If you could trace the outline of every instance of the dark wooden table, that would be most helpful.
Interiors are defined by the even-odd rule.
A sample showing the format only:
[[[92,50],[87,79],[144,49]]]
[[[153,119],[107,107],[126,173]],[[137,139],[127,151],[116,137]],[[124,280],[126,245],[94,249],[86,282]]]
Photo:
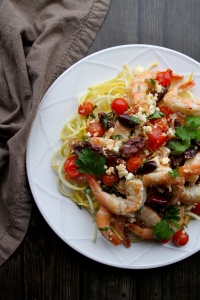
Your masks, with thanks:
[[[162,300],[192,300],[199,299],[200,279],[200,252],[182,261],[169,266],[148,270],[132,270],[120,269],[100,264],[81,255],[64,243],[51,229],[44,220],[33,201],[33,209],[29,229],[23,242],[13,255],[0,267],[0,299],[5,300],[38,300],[42,299],[51,300],[89,300],[120,299],[143,300],[147,299]],[[167,47],[181,52],[190,56],[200,62],[200,0],[112,0],[107,17],[93,44],[89,50],[88,54],[109,47],[124,44],[149,44]]]

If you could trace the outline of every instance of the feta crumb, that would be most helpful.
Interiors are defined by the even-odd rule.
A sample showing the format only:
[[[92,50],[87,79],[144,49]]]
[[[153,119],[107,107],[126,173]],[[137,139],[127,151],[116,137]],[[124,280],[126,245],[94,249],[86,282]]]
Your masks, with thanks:
[[[126,168],[126,166],[122,164],[121,164],[117,166],[116,167],[118,171],[119,178],[121,178],[128,175],[129,172],[128,171]]]
[[[168,137],[171,138],[175,137],[175,130],[171,128],[169,128],[168,131]]]
[[[152,127],[150,126],[143,126],[142,129],[144,134],[148,134],[148,133],[152,132]]]
[[[85,135],[87,136],[85,137],[91,137],[91,133],[89,132],[88,131]]]
[[[111,174],[115,174],[115,172],[114,167],[110,167],[106,170],[106,174],[111,175]]]
[[[161,92],[163,87],[161,86],[163,85],[161,85],[156,82],[155,89],[156,92],[159,93]]]
[[[161,162],[161,164],[165,165],[169,163],[170,159],[167,157],[163,158],[162,158],[160,162]]]

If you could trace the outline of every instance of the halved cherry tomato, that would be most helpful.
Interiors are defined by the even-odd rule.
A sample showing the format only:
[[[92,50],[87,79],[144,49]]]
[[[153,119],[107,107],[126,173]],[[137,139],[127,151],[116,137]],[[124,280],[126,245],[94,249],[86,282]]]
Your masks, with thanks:
[[[162,128],[163,132],[167,131],[168,128],[167,121],[166,117],[161,117],[163,118],[158,118],[152,119],[151,118],[150,123],[154,125],[156,124],[156,127],[158,127]]]
[[[166,106],[159,106],[160,111],[164,113],[167,120],[168,120],[173,113],[173,111],[169,108]]]
[[[87,116],[93,112],[93,105],[92,103],[88,101],[87,103],[87,101],[85,102],[84,103],[79,105],[78,109],[78,113],[82,116]]]
[[[102,125],[98,122],[93,122],[95,123],[90,123],[89,127],[85,130],[90,133],[91,137],[95,137],[94,136],[98,137],[102,137],[105,132],[105,130]]]
[[[120,179],[116,176],[118,175],[112,174],[109,175],[105,173],[102,178],[103,183],[107,186],[112,186],[113,183],[117,183],[119,180]]]
[[[146,142],[146,144],[152,151],[156,151],[158,149],[166,142],[167,138],[167,134],[165,132],[164,128],[158,126],[156,127],[152,127],[152,132],[148,134],[148,138]]]
[[[140,156],[136,155],[131,157],[127,160],[126,164],[127,170],[130,172],[134,172],[138,167],[142,165],[143,161],[143,158]]]
[[[68,158],[65,163],[64,165],[64,169],[68,176],[70,176],[72,178],[77,178],[81,176],[83,174],[78,171],[78,167],[75,164],[75,160],[79,157],[75,156],[71,156],[73,157]]]
[[[128,108],[128,104],[124,98],[116,98],[112,101],[111,105],[111,109],[117,113],[118,114],[124,114],[124,113]]]
[[[178,246],[183,246],[187,244],[189,240],[189,235],[184,231],[186,230],[180,230],[178,231],[174,234],[172,238],[175,245]]]
[[[193,207],[191,211],[191,212],[196,214],[199,215],[200,215],[200,203],[196,203]]]
[[[155,79],[159,82],[159,84],[165,87],[170,86],[171,82],[172,74],[172,70],[168,69],[167,70],[162,72],[158,72]]]

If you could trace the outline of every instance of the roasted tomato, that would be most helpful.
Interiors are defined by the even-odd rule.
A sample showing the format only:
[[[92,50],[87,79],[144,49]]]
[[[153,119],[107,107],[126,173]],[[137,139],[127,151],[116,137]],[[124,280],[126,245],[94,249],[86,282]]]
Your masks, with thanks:
[[[159,107],[160,111],[164,113],[167,120],[168,120],[173,113],[173,111],[169,108],[166,106],[162,106],[164,105],[160,106]]]
[[[131,157],[127,160],[126,165],[128,171],[130,172],[134,172],[137,168],[141,166],[143,162],[143,158],[141,156],[135,155]]]
[[[168,69],[167,70],[162,72],[158,72],[155,79],[159,82],[159,84],[165,87],[166,87],[170,86],[171,82],[172,74],[172,70]]]
[[[111,186],[114,184],[112,183],[117,183],[119,180],[118,176],[114,174],[111,174],[109,175],[105,173],[102,178],[103,183],[107,186]]]
[[[94,136],[98,137],[102,137],[105,131],[102,125],[98,122],[93,122],[95,123],[90,123],[89,127],[85,130],[90,133],[91,137],[95,137]]]
[[[146,142],[146,144],[152,151],[156,151],[158,149],[166,142],[167,138],[167,134],[165,132],[165,128],[157,126],[158,127],[152,127],[152,132],[148,134],[148,138]]]
[[[111,109],[117,113],[118,115],[123,114],[124,114],[124,113],[128,108],[128,104],[124,98],[116,98],[112,101],[111,105]]]
[[[186,230],[180,230],[178,231],[174,234],[172,238],[175,245],[178,246],[183,246],[187,244],[189,240],[189,235],[184,231]]]
[[[68,176],[72,178],[77,178],[81,176],[83,174],[78,171],[78,167],[75,164],[75,160],[79,157],[75,156],[71,156],[73,157],[68,158],[65,163],[64,165],[64,169]]]
[[[82,116],[87,116],[93,112],[93,104],[90,102],[84,102],[84,103],[79,105],[78,109],[78,113]]]

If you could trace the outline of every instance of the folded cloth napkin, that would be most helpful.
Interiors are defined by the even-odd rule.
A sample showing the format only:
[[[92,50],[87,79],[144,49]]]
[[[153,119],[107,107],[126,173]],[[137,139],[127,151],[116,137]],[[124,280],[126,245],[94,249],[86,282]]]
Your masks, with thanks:
[[[32,199],[27,180],[25,162],[25,154],[27,141],[32,123],[36,114],[38,106],[44,94],[53,81],[66,69],[85,55],[104,19],[109,8],[110,0],[39,0],[35,1],[27,0],[3,0],[0,9],[0,265],[17,249],[26,233],[30,216]]]

